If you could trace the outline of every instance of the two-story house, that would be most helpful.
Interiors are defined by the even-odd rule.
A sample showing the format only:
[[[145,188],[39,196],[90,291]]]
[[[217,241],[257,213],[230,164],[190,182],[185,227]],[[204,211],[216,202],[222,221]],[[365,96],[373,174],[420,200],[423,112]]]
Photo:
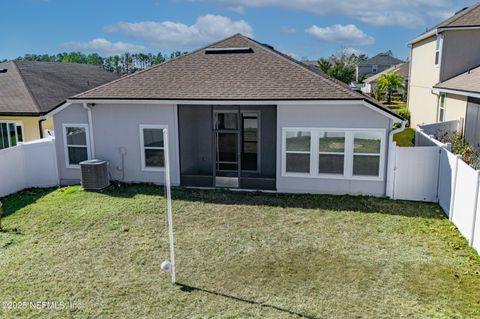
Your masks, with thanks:
[[[364,62],[360,63],[356,66],[356,82],[382,72],[388,69],[398,65],[405,62],[401,60],[394,57],[388,53],[380,53],[368,59]]]
[[[460,11],[410,42],[411,54],[410,73],[408,95],[408,107],[411,113],[411,121],[413,126],[463,118],[466,120],[464,129],[467,141],[475,145],[480,142],[480,131],[477,127],[479,122],[480,75],[480,71],[476,68],[480,66],[480,2]]]

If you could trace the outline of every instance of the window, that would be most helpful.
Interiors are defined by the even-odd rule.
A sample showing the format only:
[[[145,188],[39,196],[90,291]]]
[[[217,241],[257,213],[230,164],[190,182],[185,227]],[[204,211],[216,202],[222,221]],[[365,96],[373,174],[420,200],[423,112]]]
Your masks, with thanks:
[[[258,150],[259,140],[259,114],[255,112],[242,113],[242,141],[241,166],[242,170],[249,171],[258,171],[259,161],[259,154]]]
[[[441,35],[437,35],[436,42],[435,59],[435,65],[436,67],[439,66],[441,57],[441,52],[443,44],[443,38]]]
[[[381,143],[382,137],[381,133],[375,132],[356,132],[354,135],[353,164],[353,175],[368,176],[379,176],[380,172],[381,150]]]
[[[378,65],[372,65],[372,73],[377,73],[378,71]]]
[[[86,124],[63,124],[64,135],[65,155],[67,168],[68,167],[74,168],[78,167],[79,163],[86,160],[90,158],[89,136],[88,125]]]
[[[298,173],[310,173],[310,165],[311,143],[311,133],[308,131],[287,131],[286,134],[285,144],[286,156],[286,163],[285,167],[287,172]]]
[[[345,132],[319,132],[319,165],[318,169],[320,174],[337,174],[344,175],[344,164],[345,142]]]
[[[220,112],[215,112],[215,129],[218,130],[237,130],[237,112],[232,112],[222,111]]]
[[[339,179],[383,180],[383,164],[386,129],[333,129],[311,128],[283,128],[282,171],[283,176],[328,178]]]
[[[152,125],[140,125],[141,158],[142,166],[142,170],[164,170],[165,166],[165,154],[164,131],[167,127],[166,126]]]
[[[441,94],[439,97],[438,106],[439,110],[438,111],[438,121],[441,122],[445,121],[445,102],[446,96],[445,94]]]
[[[0,121],[0,149],[16,146],[18,142],[23,142],[23,128],[21,122],[5,121]]]

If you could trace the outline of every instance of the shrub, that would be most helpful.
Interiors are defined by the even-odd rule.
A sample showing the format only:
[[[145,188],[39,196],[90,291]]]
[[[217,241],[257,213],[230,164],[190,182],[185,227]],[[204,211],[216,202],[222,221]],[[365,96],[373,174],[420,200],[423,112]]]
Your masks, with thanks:
[[[444,134],[438,139],[443,143],[451,143],[451,149],[452,153],[456,154],[461,156],[463,161],[464,161],[471,166],[476,169],[480,169],[480,153],[474,147],[470,145],[466,142],[461,134],[457,132],[450,134]]]
[[[407,122],[410,122],[411,114],[410,116],[410,111],[408,109],[404,108],[396,110],[394,112],[405,119],[409,121]]]

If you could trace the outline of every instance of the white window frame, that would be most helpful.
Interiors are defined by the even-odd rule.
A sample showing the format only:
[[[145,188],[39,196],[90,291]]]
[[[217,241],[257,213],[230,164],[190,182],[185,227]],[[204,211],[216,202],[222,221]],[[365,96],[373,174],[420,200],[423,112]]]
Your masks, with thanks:
[[[376,74],[377,72],[378,74],[378,65],[372,65],[372,73]]]
[[[383,131],[380,135],[380,153],[364,153],[360,152],[356,153],[354,148],[355,138],[355,133],[360,133],[364,132],[373,133],[381,133],[377,131],[352,131],[352,155],[351,159],[352,163],[351,170],[352,168],[351,173],[353,177],[366,177],[371,175],[354,175],[353,172],[353,167],[354,157],[357,156],[370,156],[379,157],[380,164],[379,171],[379,175],[380,177],[382,173],[381,171],[382,167],[382,163],[384,159],[383,154],[383,143],[382,143],[385,137],[385,133]],[[370,176],[375,178],[379,177],[377,176]]]
[[[440,93],[438,97],[438,111],[437,122],[443,122],[445,121],[446,113],[446,106],[447,98],[445,93]],[[444,99],[444,102],[443,107],[441,101],[443,95]],[[441,119],[441,110],[443,110],[443,119]]]
[[[83,146],[68,145],[67,136],[67,128],[85,128],[86,138],[87,156],[87,160],[91,159],[90,135],[89,130],[89,126],[88,124],[80,123],[64,123],[63,122],[62,127],[64,146],[64,152],[66,168],[77,169],[81,168],[79,164],[70,164],[68,152],[68,147],[85,147]]]
[[[438,68],[441,64],[442,55],[443,43],[443,37],[441,34],[437,34],[436,39],[436,44],[434,60],[434,67]],[[436,58],[438,53],[438,62]]]
[[[316,135],[317,141],[316,143],[318,144],[317,149],[318,150],[317,155],[317,161],[316,170],[318,174],[318,175],[323,176],[344,176],[345,174],[346,163],[347,145],[347,132],[338,130],[316,130]],[[320,133],[344,133],[344,148],[343,152],[324,152],[320,151],[319,142],[320,144],[319,138],[320,140]],[[321,155],[343,155],[344,159],[344,161],[343,174],[329,173],[319,173],[319,156]]]
[[[18,145],[18,143],[22,143],[25,142],[25,133],[23,125],[23,121],[19,120],[0,120],[0,124],[4,123],[7,124],[7,128],[8,128],[8,124],[15,124],[15,136],[17,143],[16,145]],[[22,131],[22,137],[23,141],[21,142],[18,141],[18,134],[16,128],[18,126],[20,126]],[[14,147],[11,145],[11,141],[10,138],[8,138],[8,142],[9,144],[7,148]]]
[[[160,125],[144,124],[140,124],[139,127],[140,149],[141,165],[141,170],[149,172],[164,172],[166,167],[152,167],[146,166],[145,157],[145,149],[156,149],[164,151],[164,156],[166,156],[166,151],[165,151],[167,140],[165,140],[165,135],[164,130],[168,131],[168,125]],[[144,143],[144,129],[157,129],[162,130],[163,135],[164,139],[164,147],[149,147],[145,148]],[[168,162],[164,158],[164,163]]]
[[[283,128],[282,131],[282,175],[302,177],[310,177],[312,170],[312,154],[314,149],[313,144],[313,137],[311,129],[305,128]],[[310,132],[310,151],[287,151],[286,144],[286,133],[289,131],[295,131]],[[299,172],[286,172],[286,154],[309,154],[310,156],[309,165],[310,163],[309,171],[311,171],[307,173]]]
[[[377,181],[383,181],[385,173],[386,139],[386,129],[370,128],[323,128],[301,127],[282,127],[281,156],[281,173],[282,177],[293,177],[314,178],[329,179],[352,180]],[[380,146],[381,149],[380,156],[379,176],[369,176],[353,175],[354,134],[364,132],[380,133],[381,137]],[[344,167],[344,174],[320,174],[318,169],[319,161],[319,132],[345,132]],[[311,136],[310,153],[310,173],[304,173],[286,172],[286,131],[309,131]]]

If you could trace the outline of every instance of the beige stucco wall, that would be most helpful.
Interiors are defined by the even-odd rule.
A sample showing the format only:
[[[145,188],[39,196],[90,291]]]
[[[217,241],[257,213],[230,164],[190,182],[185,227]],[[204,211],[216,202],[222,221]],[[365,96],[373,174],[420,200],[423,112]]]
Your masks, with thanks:
[[[436,37],[433,36],[413,45],[411,52],[411,65],[409,81],[408,100],[408,107],[411,113],[411,125],[415,126],[418,124],[426,124],[436,122],[437,96],[432,93],[432,87],[439,82],[439,68],[435,66]]]
[[[445,120],[447,121],[452,120],[456,120],[460,118],[465,118],[466,114],[467,102],[467,97],[459,95],[451,94],[447,94],[445,101]]]
[[[449,30],[442,33],[444,39],[443,43],[441,72],[440,77],[440,82],[460,74],[463,73],[469,69],[477,67],[480,63],[480,29],[475,29],[473,30]]]
[[[21,123],[23,128],[24,140],[25,142],[35,140],[40,138],[39,129],[39,117],[35,116],[0,116],[0,121],[4,120],[9,121],[13,121]],[[54,128],[52,117],[44,121],[42,127],[45,129],[53,130],[53,126]]]

